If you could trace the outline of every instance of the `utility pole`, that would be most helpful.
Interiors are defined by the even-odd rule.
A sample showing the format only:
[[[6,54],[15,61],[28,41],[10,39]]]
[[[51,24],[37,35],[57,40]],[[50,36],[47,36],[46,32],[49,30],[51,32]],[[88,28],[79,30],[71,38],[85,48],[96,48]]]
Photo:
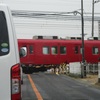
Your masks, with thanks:
[[[94,0],[92,2],[92,37],[94,37]]]
[[[81,72],[81,78],[87,77],[86,76],[86,66],[83,64],[85,64],[84,53],[84,24],[83,11],[83,0],[81,0],[81,19],[82,31],[82,59]]]
[[[100,0],[96,0],[96,1],[93,0],[92,3],[92,37],[94,37],[94,4],[100,2]]]
[[[81,13],[77,11],[72,12],[74,13],[74,15],[80,14],[81,16],[81,22],[82,36],[82,57],[81,70],[81,78],[87,77],[86,76],[86,68],[84,54],[84,23],[83,10],[83,0],[81,0]]]
[[[100,2],[100,0],[96,0],[96,1],[93,0],[92,3],[92,37],[94,37],[94,4]],[[98,64],[98,83],[100,83],[100,61]]]

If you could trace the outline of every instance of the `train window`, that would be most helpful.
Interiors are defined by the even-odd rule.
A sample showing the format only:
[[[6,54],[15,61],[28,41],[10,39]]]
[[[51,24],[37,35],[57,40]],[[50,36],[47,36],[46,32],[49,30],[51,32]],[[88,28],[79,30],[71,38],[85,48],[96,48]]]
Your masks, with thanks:
[[[20,56],[21,57],[25,57],[27,54],[27,48],[28,47],[24,46],[22,47],[21,47],[19,52]]]
[[[66,47],[65,46],[61,46],[60,49],[60,54],[66,54]]]
[[[43,54],[49,54],[50,53],[49,48],[50,47],[46,46],[44,47],[43,48]]]
[[[33,52],[33,46],[31,44],[29,47],[29,53],[32,54]]]
[[[51,49],[51,53],[53,54],[57,54],[58,53],[57,50],[57,46],[53,46]]]
[[[78,52],[78,46],[75,46],[75,54],[78,54],[79,50]]]
[[[82,54],[82,47],[80,47],[80,54]]]
[[[92,50],[93,55],[94,54],[98,54],[99,50],[98,47],[93,47]]]

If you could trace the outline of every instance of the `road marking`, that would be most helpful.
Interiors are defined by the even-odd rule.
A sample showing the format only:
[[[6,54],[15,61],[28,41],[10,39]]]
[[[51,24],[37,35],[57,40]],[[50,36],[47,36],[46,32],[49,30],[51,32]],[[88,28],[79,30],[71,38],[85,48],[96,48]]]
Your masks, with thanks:
[[[38,100],[43,100],[42,96],[41,95],[35,85],[30,75],[28,75],[28,78],[31,84],[32,88],[36,95],[37,99]]]

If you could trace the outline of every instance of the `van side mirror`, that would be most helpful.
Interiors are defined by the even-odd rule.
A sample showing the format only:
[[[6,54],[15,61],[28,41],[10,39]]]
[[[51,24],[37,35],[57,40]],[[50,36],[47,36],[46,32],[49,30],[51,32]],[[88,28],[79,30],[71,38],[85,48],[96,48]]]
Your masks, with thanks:
[[[26,47],[21,47],[19,53],[20,57],[25,57],[27,55],[27,51]]]

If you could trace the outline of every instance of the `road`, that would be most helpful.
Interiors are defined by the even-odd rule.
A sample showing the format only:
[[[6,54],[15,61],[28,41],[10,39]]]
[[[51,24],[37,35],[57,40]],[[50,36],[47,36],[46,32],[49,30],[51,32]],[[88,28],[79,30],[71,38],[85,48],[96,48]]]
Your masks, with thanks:
[[[100,89],[94,88],[96,87],[91,86],[88,84],[84,84],[81,82],[67,76],[63,75],[59,75],[47,73],[35,73],[30,75],[24,74],[23,73],[23,78],[24,84],[22,86],[22,97],[23,99],[21,100],[100,100]]]

